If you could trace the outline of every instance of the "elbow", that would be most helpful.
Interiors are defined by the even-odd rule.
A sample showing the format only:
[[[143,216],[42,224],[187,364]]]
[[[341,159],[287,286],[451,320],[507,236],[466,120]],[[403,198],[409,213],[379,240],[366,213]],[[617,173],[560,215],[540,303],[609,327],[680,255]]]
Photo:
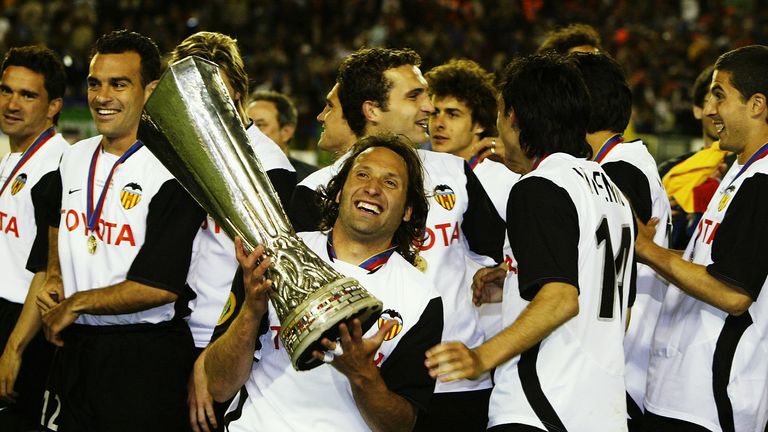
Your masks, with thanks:
[[[727,303],[728,304],[723,305],[723,310],[731,315],[735,316],[739,316],[745,313],[753,303],[753,300],[747,295],[739,294],[731,297]]]

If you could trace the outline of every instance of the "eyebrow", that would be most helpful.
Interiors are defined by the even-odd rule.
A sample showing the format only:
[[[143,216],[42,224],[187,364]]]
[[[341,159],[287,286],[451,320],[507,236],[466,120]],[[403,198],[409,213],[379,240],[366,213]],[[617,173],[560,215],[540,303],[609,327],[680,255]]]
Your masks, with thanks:
[[[415,88],[407,92],[406,94],[408,97],[413,96],[418,96],[426,92],[426,88],[422,87],[418,87],[420,88]]]

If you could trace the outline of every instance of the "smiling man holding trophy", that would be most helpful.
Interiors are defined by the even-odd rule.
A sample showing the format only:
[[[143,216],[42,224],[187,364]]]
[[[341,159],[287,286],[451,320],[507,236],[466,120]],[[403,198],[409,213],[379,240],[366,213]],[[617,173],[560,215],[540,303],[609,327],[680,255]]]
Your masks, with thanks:
[[[205,365],[211,392],[217,400],[225,400],[243,388],[230,409],[230,431],[257,426],[271,430],[306,429],[310,425],[329,430],[349,428],[386,430],[413,425],[418,409],[424,406],[435,386],[422,366],[425,349],[440,339],[443,306],[427,279],[412,266],[414,241],[423,237],[426,209],[420,163],[412,150],[395,137],[375,137],[363,144],[337,179],[329,184],[327,232],[296,236],[254,154],[215,65],[191,56],[172,65],[147,103],[139,136],[229,235],[243,238],[237,241],[238,260],[245,270],[245,287],[237,276],[229,302],[222,315],[215,340],[207,350]],[[356,280],[362,280],[385,304],[369,294]],[[313,369],[324,362],[333,365],[301,373],[296,371]],[[266,293],[273,300],[268,307]],[[367,329],[378,322],[378,329]]]

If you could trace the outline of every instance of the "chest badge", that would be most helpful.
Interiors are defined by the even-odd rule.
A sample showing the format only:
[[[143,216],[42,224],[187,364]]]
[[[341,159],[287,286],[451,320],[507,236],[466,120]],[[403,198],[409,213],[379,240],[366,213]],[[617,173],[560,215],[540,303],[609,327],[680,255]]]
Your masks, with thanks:
[[[730,194],[735,190],[735,186],[730,186],[725,190],[721,199],[718,205],[718,212],[723,211],[728,204],[729,201],[731,197]]]
[[[449,186],[445,185],[439,185],[434,188],[434,197],[440,206],[449,211],[453,209],[455,205],[456,200],[456,196],[453,190]]]
[[[381,328],[387,321],[392,320],[396,320],[397,324],[385,335],[384,340],[389,341],[396,337],[400,333],[403,328],[403,319],[401,315],[396,311],[392,309],[387,309],[382,312],[378,320],[378,327]]]
[[[14,180],[11,186],[11,195],[15,195],[25,186],[27,179],[27,175],[23,173],[20,173]]]
[[[121,205],[127,210],[132,208],[138,204],[141,198],[142,193],[142,189],[139,184],[133,183],[128,183],[122,190],[120,195]]]

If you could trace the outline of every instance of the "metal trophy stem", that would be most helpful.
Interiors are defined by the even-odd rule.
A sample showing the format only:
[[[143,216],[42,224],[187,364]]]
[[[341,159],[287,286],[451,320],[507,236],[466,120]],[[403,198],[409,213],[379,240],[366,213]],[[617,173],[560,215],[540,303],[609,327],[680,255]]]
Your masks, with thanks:
[[[323,350],[318,341],[324,336],[336,339],[338,323],[357,317],[364,325],[364,332],[376,321],[382,309],[382,303],[370,294],[354,279],[344,277],[307,248],[296,235],[267,176],[263,170],[215,64],[197,57],[187,57],[169,67],[145,105],[138,136],[230,237],[241,236],[248,251],[262,243],[274,262],[267,275],[273,282],[274,294],[271,299],[281,324],[281,338],[296,370],[307,370],[322,364],[311,356],[313,349]]]

